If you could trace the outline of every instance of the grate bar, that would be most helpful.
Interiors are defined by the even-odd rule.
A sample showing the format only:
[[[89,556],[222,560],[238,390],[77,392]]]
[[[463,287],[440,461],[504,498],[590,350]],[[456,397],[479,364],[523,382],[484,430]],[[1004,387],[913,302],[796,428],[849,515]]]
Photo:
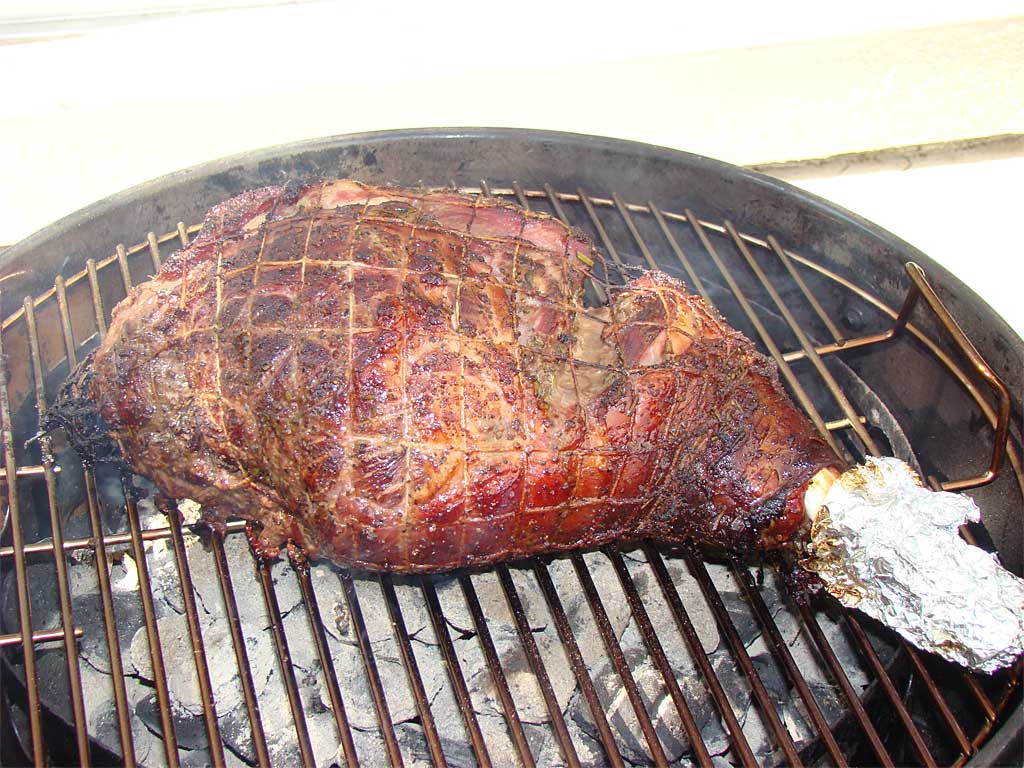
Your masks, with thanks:
[[[851,613],[844,613],[844,620],[854,636],[856,643],[871,667],[885,694],[910,738],[915,751],[926,767],[932,768],[936,763],[922,736],[883,665],[856,617]]]
[[[97,267],[95,259],[89,258],[86,263],[88,276],[92,298],[92,303],[94,311],[94,318],[96,325],[98,337],[102,341],[105,336],[107,331],[107,327],[104,308],[100,289],[98,279]]]
[[[583,589],[603,642],[606,651],[611,659],[636,715],[637,721],[647,742],[656,766],[667,766],[668,762],[646,708],[638,687],[616,638],[615,633],[592,578],[581,555],[575,553],[571,555],[572,563]]]
[[[613,193],[613,198],[614,204],[639,248],[644,259],[652,270],[660,270],[657,262],[641,236],[630,214],[617,193]]]
[[[447,673],[455,694],[463,720],[470,738],[470,745],[478,765],[489,768],[492,764],[474,709],[464,677],[446,623],[433,583],[426,577],[420,577],[421,591],[425,599],[428,614],[445,663]]]
[[[134,499],[130,478],[124,478],[125,508],[129,523],[132,551],[137,570],[140,596],[158,706],[164,750],[169,768],[179,768],[179,760],[165,668],[156,619],[151,586],[140,527],[140,521],[137,507]]]
[[[1012,668],[1012,676],[1009,683],[1001,694],[998,707],[1000,711],[1008,704],[1020,683],[1022,673],[1024,673],[1024,660],[1019,660]],[[997,723],[996,717],[986,717],[974,739],[972,739],[970,753],[977,751],[983,743]],[[961,763],[967,761],[967,753],[961,759]],[[972,677],[970,678],[977,686],[977,681]]]
[[[977,751],[987,738],[995,726],[997,721],[986,717],[983,723],[975,737],[971,741],[971,753]],[[1006,704],[1018,685],[1022,665],[1019,661],[1013,668],[1016,676],[1004,692],[1000,708]],[[957,768],[967,762],[969,756],[965,753],[955,764]]]
[[[842,345],[835,343],[816,345],[813,350],[820,357],[846,350],[851,350],[889,340],[892,336],[892,330],[851,339],[846,339]],[[783,353],[783,359],[787,362],[794,362],[806,359],[809,354],[803,349]]]
[[[759,765],[755,757],[728,700],[727,696],[713,669],[694,627],[684,607],[671,577],[660,554],[649,544],[645,544],[643,549],[648,562],[651,566],[673,618],[689,649],[691,655],[701,672],[732,741],[732,746],[743,765],[748,767]]]
[[[99,545],[99,540],[93,537],[88,538],[70,539],[63,541],[63,548],[65,552],[95,547]],[[143,530],[139,533],[145,542],[165,539],[171,537],[171,530],[167,525]],[[28,555],[43,554],[53,552],[55,548],[52,542],[41,542],[24,546],[24,553]],[[131,543],[132,539],[130,532],[123,534],[109,534],[103,537],[103,544],[109,547],[122,545]],[[239,533],[244,532],[246,525],[245,521],[235,520],[225,524],[225,533]],[[1,547],[0,552],[0,557],[6,557],[14,554],[14,547]],[[200,523],[195,525],[183,525],[184,529],[191,533],[197,533],[194,529],[204,524]]]
[[[546,197],[552,206],[558,218],[569,227],[570,223],[563,206],[559,195],[553,189],[550,184],[545,183],[543,188]]]
[[[31,634],[30,642],[36,645],[46,643],[63,640],[65,633],[62,627],[61,629],[43,630],[36,631]],[[22,645],[23,639],[21,633],[14,633],[10,634],[0,634],[0,647],[5,647],[18,645]],[[73,636],[78,639],[84,636],[84,630],[79,626],[75,626],[72,631]]]
[[[825,425],[826,429],[830,432],[851,428],[853,423],[847,418],[843,418],[826,422]],[[858,420],[859,420],[861,424],[867,424],[867,419],[861,415]]]
[[[713,762],[688,705],[676,680],[675,674],[666,656],[640,595],[620,553],[614,550],[606,550],[605,554],[612,563],[629,605],[649,652],[660,672],[678,713],[689,743],[695,754],[698,764],[704,768],[712,766]]]
[[[677,259],[683,267],[692,286],[704,300],[710,303],[708,294],[701,280],[693,268],[680,245],[668,226],[662,211],[652,202],[648,202],[648,207],[658,224],[665,238]]]
[[[147,244],[152,263],[154,267],[154,271],[159,271],[162,263],[159,247],[159,242],[155,233],[151,231],[147,233]]]
[[[11,532],[21,640],[27,697],[27,712],[29,719],[31,744],[34,765],[42,767],[46,761],[42,728],[35,649],[32,643],[32,623],[20,509],[20,505],[11,413],[8,389],[8,376],[5,355],[0,332],[0,414],[2,418],[3,445],[7,486],[8,518]]]
[[[55,288],[63,334],[64,345],[69,367],[69,371],[74,369],[77,363],[74,339],[64,279],[58,275],[55,280]]]
[[[293,569],[297,576],[304,605],[318,657],[323,673],[338,734],[347,766],[357,768],[359,764],[350,726],[330,651],[322,618],[310,576],[309,564],[305,557],[293,547],[289,546],[288,553]]]
[[[551,723],[563,756],[569,768],[580,768],[580,762],[559,706],[550,680],[531,630],[524,608],[506,565],[498,565],[496,570],[529,665],[539,685]]]
[[[837,345],[842,347],[845,343],[845,339],[842,333],[809,288],[801,275],[795,268],[792,261],[773,235],[769,235],[766,242],[776,254],[797,286],[798,286],[815,313],[823,323]]]
[[[407,630],[390,575],[384,574],[379,577],[380,585],[385,597],[385,601],[398,647],[412,692],[433,764],[437,766],[448,766],[444,755],[425,691]]]
[[[225,761],[223,746],[220,733],[204,643],[200,628],[196,602],[181,526],[181,516],[177,508],[170,504],[163,511],[170,523],[172,547],[176,566],[196,672],[203,712],[203,718],[209,744],[211,761],[215,768],[223,768]]]
[[[1024,659],[1020,659],[1010,668],[1012,676],[1009,683],[1000,696],[999,705],[1000,710],[1008,701],[1020,684],[1022,675],[1024,675]]]
[[[16,468],[16,477],[23,479],[28,479],[43,478],[45,474],[45,467],[42,465],[24,465]],[[53,466],[52,469],[55,475],[59,475],[61,470],[59,466]],[[6,484],[6,477],[0,474],[0,484]]]
[[[986,718],[993,720],[997,714],[989,698],[975,678],[969,673],[965,671],[963,674],[963,679],[977,700],[979,704],[984,710]]]
[[[526,210],[530,210],[531,208],[527,196],[518,182],[512,181],[512,189],[520,206]]]
[[[520,763],[525,768],[534,768],[535,763],[503,670],[475,589],[470,577],[461,572],[457,577],[470,613],[492,681],[499,698],[511,739],[517,751]]]
[[[585,663],[560,600],[545,566],[538,562],[533,562],[533,569],[540,586],[559,635],[582,693],[593,716],[600,740],[610,764],[619,768],[623,768],[624,764],[591,679],[587,671]]]
[[[95,475],[92,468],[84,468],[87,504],[92,534],[98,543],[93,549],[102,608],[115,705],[122,756],[126,767],[135,765],[134,748],[121,651],[118,635],[106,549],[103,543],[102,530]]]
[[[54,545],[54,562],[57,580],[57,592],[62,624],[64,631],[64,650],[78,756],[81,765],[88,766],[91,762],[77,643],[71,631],[74,625],[66,560],[63,549],[63,531],[61,523],[55,476],[52,471],[53,461],[47,436],[40,439],[52,540]],[[26,297],[24,304],[26,323],[29,337],[30,355],[34,377],[37,416],[41,423],[45,413],[47,403],[45,392],[44,371],[34,308],[31,298]]]
[[[544,194],[552,206],[558,219],[567,226],[571,226],[571,222],[568,218],[557,193],[552,188],[550,184],[545,183],[544,188]],[[608,299],[607,293],[604,288],[597,279],[591,278],[589,282],[594,291],[599,303],[606,304]],[[602,264],[605,274],[606,282],[608,278],[606,265]]]
[[[831,765],[842,766],[848,765],[846,759],[796,663],[761,595],[754,583],[749,571],[733,558],[730,561],[731,570],[764,631],[776,658],[780,659],[784,671],[791,684],[795,687],[819,736],[823,741],[831,759]]]
[[[878,447],[864,425],[860,421],[850,401],[816,352],[813,344],[756,260],[745,242],[739,235],[730,221],[725,221],[724,226],[745,260],[769,294],[807,355],[809,360],[830,391],[861,441],[870,453],[876,456],[880,454]],[[772,238],[777,256],[781,259],[784,255],[776,240]]]
[[[877,731],[866,712],[842,665],[810,610],[806,605],[798,604],[801,617],[833,678],[839,686],[857,721],[868,740],[880,764],[888,768],[894,765],[892,758],[883,743]]]
[[[357,642],[364,665],[377,718],[388,755],[388,761],[393,766],[403,767],[403,761],[394,731],[390,713],[366,628],[364,619],[351,576],[348,571],[342,571],[337,575],[342,586],[348,613],[355,631]]]
[[[212,536],[211,547],[229,630],[235,655],[244,702],[252,734],[253,745],[257,763],[262,768],[271,765],[246,646],[231,578],[229,566],[224,548],[224,536],[222,532],[215,529]]]
[[[938,688],[934,680],[925,667],[919,653],[911,652],[907,654],[917,674],[917,679],[923,684],[939,714],[964,756],[970,755],[974,749],[959,723],[956,719]],[[965,672],[963,676],[965,680],[974,680],[973,676]]]
[[[126,247],[122,244],[118,244],[115,251],[122,282],[126,295],[131,292],[132,285],[132,281],[129,268],[127,261]]]
[[[278,667],[284,683],[290,711],[295,728],[302,765],[313,765],[314,758],[304,712],[284,627],[271,572],[271,566],[255,548],[253,534],[249,533],[249,541],[256,572],[260,583],[278,662]]]
[[[625,266],[617,250],[609,237],[603,224],[595,211],[592,199],[585,194],[581,188],[577,188],[577,192],[579,199],[586,211],[601,241],[607,252],[620,270],[624,270]]]
[[[720,596],[702,560],[687,552],[684,557],[690,571],[697,581],[702,593],[715,616],[717,625],[726,639],[744,675],[750,684],[760,712],[764,715],[769,730],[774,737],[775,743],[783,752],[788,763],[792,766],[802,765],[793,740],[781,720],[751,660]]]
[[[686,214],[694,230],[718,269],[725,279],[730,289],[778,366],[784,378],[805,412],[815,425],[827,443],[837,455],[842,455],[839,447],[825,425],[820,414],[788,364],[783,359],[779,349],[740,287],[711,242],[704,228],[691,211],[687,209]]]

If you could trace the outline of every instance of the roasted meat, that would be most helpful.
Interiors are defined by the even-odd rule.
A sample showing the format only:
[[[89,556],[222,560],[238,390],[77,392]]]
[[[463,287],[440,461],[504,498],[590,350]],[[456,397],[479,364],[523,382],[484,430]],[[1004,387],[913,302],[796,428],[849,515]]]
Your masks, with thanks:
[[[92,362],[91,392],[128,463],[170,497],[195,499],[214,522],[236,515],[260,523],[259,545],[271,553],[290,539],[311,553],[353,567],[400,571],[436,571],[630,539],[687,540],[735,551],[777,547],[804,526],[803,489],[813,475],[840,462],[782,390],[773,365],[713,310],[672,278],[653,271],[608,290],[606,306],[585,306],[585,281],[597,255],[587,237],[550,217],[492,198],[330,181],[249,191],[212,209],[199,236],[117,306],[110,329]]]

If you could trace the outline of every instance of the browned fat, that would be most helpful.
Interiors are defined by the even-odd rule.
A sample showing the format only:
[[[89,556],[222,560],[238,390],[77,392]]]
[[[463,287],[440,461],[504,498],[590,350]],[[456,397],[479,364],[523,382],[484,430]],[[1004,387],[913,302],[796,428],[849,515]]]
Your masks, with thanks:
[[[823,506],[826,496],[834,483],[841,474],[833,468],[825,468],[817,472],[810,480],[804,493],[803,504],[806,516],[812,521],[816,518]]]

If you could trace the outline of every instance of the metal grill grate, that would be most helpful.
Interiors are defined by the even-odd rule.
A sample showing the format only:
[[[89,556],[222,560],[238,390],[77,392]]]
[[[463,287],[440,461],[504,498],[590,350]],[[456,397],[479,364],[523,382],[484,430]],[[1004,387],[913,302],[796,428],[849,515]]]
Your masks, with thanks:
[[[733,559],[709,564],[691,552],[662,551],[653,545],[522,563],[451,577],[362,576],[309,564],[295,551],[283,565],[245,554],[242,522],[213,535],[185,522],[177,509],[149,515],[125,478],[120,508],[111,511],[112,479],[26,444],[53,389],[105,333],[109,308],[199,228],[178,223],[175,231],[117,251],[35,297],[4,319],[0,355],[8,361],[0,384],[10,545],[0,547],[0,586],[9,598],[4,614],[5,681],[15,728],[26,728],[31,760],[41,766],[50,757],[82,763],[113,753],[125,763],[298,764],[520,764],[714,764],[725,756],[733,764],[788,763],[963,764],[983,743],[1016,693],[1021,669],[982,679],[924,657],[852,613],[782,607],[746,565]],[[884,451],[883,434],[845,384],[834,355],[897,342],[925,350],[963,389],[995,436],[977,458],[990,466],[975,478],[931,483],[951,490],[975,487],[992,480],[1006,457],[1020,486],[1024,481],[1019,455],[1007,441],[1009,399],[913,265],[907,265],[911,288],[903,307],[895,309],[774,239],[741,234],[728,222],[706,222],[687,209],[677,214],[579,190],[491,188],[485,183],[464,191],[510,197],[588,231],[615,265],[658,268],[679,275],[774,358],[786,386],[834,448],[852,460]],[[922,295],[976,370],[965,371],[946,347],[907,322]],[[92,667],[105,656],[113,743],[97,743]],[[846,339],[822,286],[863,311],[879,332]],[[102,624],[76,625],[77,585],[89,567]],[[32,581],[44,571],[54,579],[55,626],[42,624]],[[135,568],[131,593],[143,629],[125,654],[126,601],[123,577]],[[255,657],[253,612],[265,620],[275,663],[270,674]],[[144,717],[129,671],[145,665],[152,710]],[[235,719],[225,713],[224,663],[234,665]],[[179,680],[188,673],[194,689],[194,710],[183,720]],[[162,606],[169,601],[183,620],[183,636],[170,637]],[[340,635],[360,661],[360,669],[342,668],[337,655]],[[270,708],[261,691],[275,674],[285,701]],[[83,509],[74,523],[74,499],[63,489],[81,476]],[[997,388],[994,407],[974,381],[979,373]],[[223,618],[223,634],[211,633],[210,613]],[[721,650],[708,649],[708,626],[714,628]],[[159,733],[160,751],[139,751]],[[353,676],[364,693],[353,710]],[[819,679],[808,674],[808,657],[823,671]],[[112,515],[126,521],[127,529],[111,530]],[[378,634],[384,611],[391,637]],[[70,733],[73,751],[56,746]],[[229,654],[212,658],[211,643]],[[942,447],[914,446],[918,454]]]

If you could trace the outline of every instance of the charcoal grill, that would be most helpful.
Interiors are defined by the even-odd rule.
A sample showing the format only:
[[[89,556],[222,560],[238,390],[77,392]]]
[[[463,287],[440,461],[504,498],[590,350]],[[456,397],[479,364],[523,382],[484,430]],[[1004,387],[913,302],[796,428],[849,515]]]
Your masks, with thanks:
[[[887,451],[916,464],[934,487],[971,492],[985,513],[985,524],[963,532],[1020,574],[1023,472],[1019,452],[1022,341],[961,283],[913,248],[855,216],[777,181],[701,157],[633,143],[556,133],[475,129],[396,132],[340,137],[261,151],[184,171],[104,200],[34,235],[3,255],[0,408],[4,429],[6,515],[0,549],[3,759],[11,762],[193,764],[590,764],[987,764],[1020,761],[1020,666],[990,677],[972,675],[916,651],[862,616],[826,605],[799,606],[780,599],[770,571],[648,544],[507,565],[481,572],[409,579],[363,575],[306,563],[299,552],[276,565],[249,554],[241,521],[216,536],[174,510],[156,515],[132,480],[82,466],[58,444],[51,456],[33,439],[39,415],[74,365],[103,337],[112,305],[195,233],[207,207],[243,189],[293,179],[348,176],[367,181],[447,186],[514,199],[588,231],[613,265],[659,268],[684,279],[776,360],[787,388],[830,442],[852,460]]]

